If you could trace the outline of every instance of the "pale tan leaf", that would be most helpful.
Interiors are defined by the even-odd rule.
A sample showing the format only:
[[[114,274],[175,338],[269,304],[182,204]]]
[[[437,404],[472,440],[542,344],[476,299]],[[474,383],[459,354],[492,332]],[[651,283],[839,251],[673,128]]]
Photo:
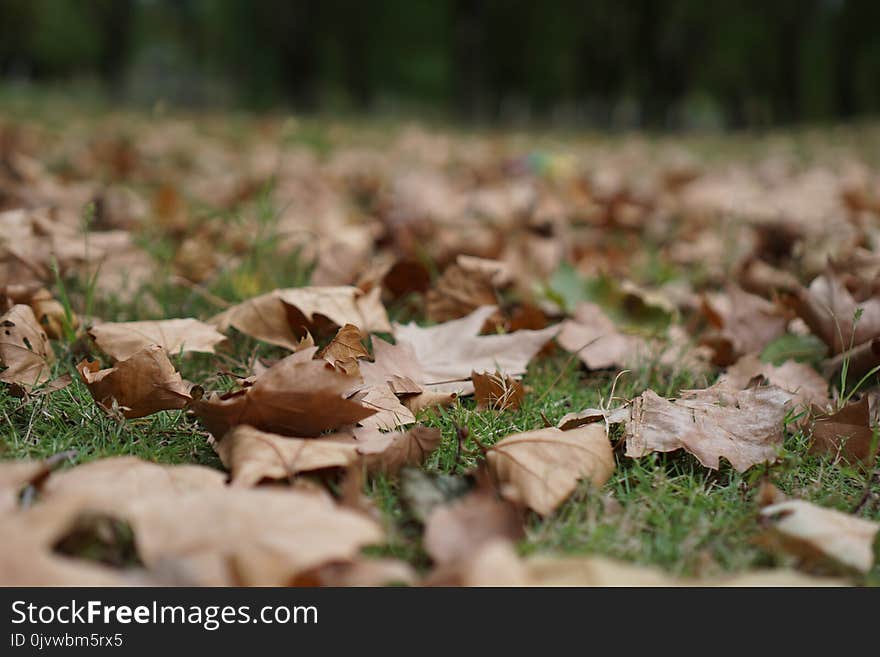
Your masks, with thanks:
[[[281,289],[256,297],[230,308],[210,320],[221,332],[232,327],[249,336],[293,350],[297,348],[300,334],[307,329],[314,334],[316,327],[353,325],[365,333],[391,330],[386,313],[376,292],[365,294],[355,287],[340,286],[336,287],[310,287]]]
[[[191,318],[154,321],[103,323],[94,326],[88,331],[100,349],[115,360],[125,360],[149,345],[159,345],[172,355],[187,352],[213,353],[216,345],[225,340],[225,336],[218,332],[213,326]]]
[[[170,362],[164,349],[157,345],[149,345],[126,359],[118,362],[113,368],[101,369],[97,362],[82,361],[77,366],[77,370],[92,396],[99,405],[108,410],[113,408],[115,402],[126,418],[138,418],[163,410],[181,409],[189,405],[192,400],[188,387]]]
[[[665,400],[649,389],[633,401],[630,420],[626,428],[626,456],[641,457],[653,451],[668,452],[683,448],[694,455],[706,467],[718,470],[721,456],[726,458],[736,470],[742,472],[756,464],[775,461],[783,442],[782,423],[791,402],[791,394],[775,386],[762,386],[745,390],[719,388],[688,391],[678,400]]]
[[[405,431],[392,431],[384,433],[376,429],[363,428],[354,430],[358,451],[364,458],[369,470],[393,474],[397,472],[405,465],[420,465],[440,444],[441,434],[439,429],[417,426]]]
[[[782,549],[792,553],[809,563],[829,560],[845,568],[865,573],[872,568],[874,561],[873,543],[880,528],[880,524],[830,509],[817,506],[803,500],[791,500],[765,507],[760,511],[761,521],[770,528],[772,537]]]
[[[223,463],[231,472],[233,486],[251,487],[263,480],[281,480],[290,478],[299,473],[336,467],[346,467],[359,459],[357,445],[352,442],[348,434],[328,435],[317,438],[292,438],[266,432],[244,425],[239,425],[224,436],[217,446],[217,450]]]
[[[597,487],[601,486],[609,479],[614,468],[614,456],[604,427],[594,424],[563,432],[553,427],[511,435],[501,440],[488,450],[487,457],[491,471],[501,486],[501,491],[505,498],[524,505],[545,516],[553,512],[575,489],[579,480],[588,480]]]
[[[37,321],[31,307],[18,303],[0,317],[0,365],[4,368],[0,373],[0,381],[19,385],[27,390],[50,379],[50,366],[54,361],[54,355],[46,333]]]

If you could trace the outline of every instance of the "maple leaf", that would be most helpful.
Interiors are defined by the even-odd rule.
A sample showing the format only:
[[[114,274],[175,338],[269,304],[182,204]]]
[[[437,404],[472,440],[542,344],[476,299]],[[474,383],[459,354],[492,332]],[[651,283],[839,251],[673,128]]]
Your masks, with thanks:
[[[54,360],[54,354],[45,331],[40,327],[31,307],[18,303],[0,317],[0,364],[4,368],[0,373],[0,381],[16,384],[27,390],[50,379],[50,367]]]
[[[285,435],[306,437],[318,435],[325,431],[353,424],[374,414],[376,410],[344,397],[352,387],[352,378],[322,360],[313,360],[316,347],[308,347],[286,357],[255,378],[251,386],[222,395],[207,396],[194,402],[192,408],[215,437],[224,435],[231,427],[244,424],[262,430]]]
[[[792,394],[794,406],[808,409],[813,406],[822,409],[827,408],[830,402],[828,395],[828,382],[808,365],[791,360],[778,365],[761,361],[755,354],[744,356],[731,366],[720,376],[715,385],[720,386],[743,389],[747,388],[755,377],[759,376],[765,378],[770,383]]]
[[[12,563],[19,562],[16,554],[27,546],[33,557],[43,556],[67,529],[72,518],[84,512],[108,514],[131,524],[138,555],[149,572],[158,574],[170,566],[192,585],[285,585],[300,573],[328,563],[353,559],[362,546],[383,540],[380,526],[364,516],[337,507],[328,497],[288,490],[229,488],[223,484],[224,474],[207,467],[157,465],[129,457],[98,460],[51,476],[42,487],[39,502],[29,509],[16,514],[10,528],[28,538],[13,546]],[[10,550],[6,545],[0,551],[0,575],[5,572]],[[19,576],[15,581],[26,583],[29,577]]]
[[[716,387],[700,390],[684,391],[681,398],[673,400],[664,399],[649,389],[633,401],[630,417],[626,424],[626,456],[637,458],[654,451],[668,452],[683,448],[695,456],[706,467],[718,470],[720,457],[726,458],[736,470],[742,472],[756,464],[775,461],[783,441],[783,422],[792,398],[791,394],[775,386],[760,386],[744,390]]]
[[[405,431],[382,432],[376,429],[363,428],[354,430],[358,453],[362,455],[369,470],[393,474],[406,465],[419,465],[440,445],[441,435],[439,429],[417,426]]]
[[[493,409],[497,410],[516,409],[520,407],[525,396],[526,391],[522,383],[496,372],[495,374],[471,372],[471,380],[475,389],[475,396],[477,403],[477,410]]]
[[[376,350],[376,367],[390,373],[409,377],[425,389],[436,392],[456,392],[460,394],[472,394],[474,389],[470,377],[470,372],[499,372],[508,376],[520,376],[525,373],[528,362],[559,330],[554,326],[538,331],[522,330],[508,334],[480,336],[479,332],[485,322],[497,309],[493,306],[483,306],[464,318],[428,327],[420,327],[413,323],[406,325],[395,324],[393,332],[397,342],[394,361],[390,364]],[[389,349],[382,355],[387,357]]]
[[[463,317],[482,306],[496,305],[497,297],[491,275],[480,270],[468,269],[456,263],[448,267],[426,295],[426,315],[431,321],[442,322]]]
[[[469,556],[482,546],[499,538],[513,540],[521,539],[524,534],[521,514],[511,505],[498,497],[491,489],[483,487],[456,500],[449,504],[436,506],[427,519],[423,541],[426,551],[437,564],[450,564]]]
[[[640,353],[644,355],[647,351],[647,344],[643,339],[620,332],[612,320],[595,304],[583,302],[576,307],[573,319],[563,321],[557,340],[561,347],[572,353],[576,353],[579,359],[590,369],[602,369],[612,367],[623,367],[636,361]]]
[[[314,334],[328,326],[343,326],[350,323],[365,332],[391,331],[385,310],[379,299],[380,288],[364,295],[357,287],[311,287],[279,289],[251,299],[228,309],[210,320],[221,332],[231,327],[249,336],[293,350],[298,346],[299,336],[306,330]]]
[[[77,366],[80,377],[97,403],[103,408],[109,410],[117,405],[127,419],[143,417],[162,410],[183,409],[193,401],[189,388],[169,360],[166,351],[159,345],[148,345],[127,358],[116,363],[112,368],[102,369],[97,361],[82,361]]]
[[[878,442],[875,436],[872,419],[872,405],[876,403],[875,394],[871,393],[864,396],[858,401],[851,403],[834,413],[818,415],[812,429],[810,452],[814,454],[829,453],[835,456],[839,454],[849,461],[863,463],[869,465],[873,463],[878,451]]]
[[[760,512],[761,521],[769,530],[768,539],[770,544],[800,557],[808,563],[830,561],[844,568],[866,573],[872,568],[874,561],[873,543],[880,529],[880,524],[834,510],[821,507],[802,500],[790,500],[764,507]]]
[[[170,354],[192,352],[213,353],[215,346],[227,338],[212,326],[192,318],[162,320],[95,324],[88,332],[100,349],[115,360],[125,360],[149,345],[159,345]]]
[[[716,294],[704,297],[702,309],[715,331],[704,336],[702,342],[715,350],[715,363],[721,365],[733,363],[739,356],[761,352],[769,343],[784,333],[788,320],[783,311],[774,304],[760,297],[750,294],[733,284],[728,284],[725,294]]]
[[[217,450],[223,463],[232,473],[232,484],[236,486],[251,487],[263,480],[279,480],[291,478],[299,473],[336,467],[345,467],[360,459],[358,450],[348,434],[325,435],[318,439],[293,438],[262,431],[246,425],[240,425],[235,427],[219,441]]]
[[[599,487],[609,479],[614,468],[614,457],[604,426],[590,425],[563,432],[554,427],[510,435],[488,449],[487,460],[491,471],[501,487],[501,493],[506,499],[523,504],[545,516],[553,512],[575,489],[579,480],[586,479]]]

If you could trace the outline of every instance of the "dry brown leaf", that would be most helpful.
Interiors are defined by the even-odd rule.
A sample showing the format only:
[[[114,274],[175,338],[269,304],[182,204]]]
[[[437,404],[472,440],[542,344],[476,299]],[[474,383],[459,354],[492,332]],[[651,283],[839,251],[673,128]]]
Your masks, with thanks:
[[[188,387],[169,360],[166,351],[158,345],[149,345],[126,359],[118,362],[113,368],[101,369],[97,361],[90,362],[85,360],[77,364],[77,370],[92,396],[99,405],[108,410],[117,406],[127,419],[142,417],[159,411],[185,408],[193,400]]]
[[[800,288],[791,298],[791,303],[796,311],[813,333],[829,346],[832,354],[838,354],[852,347],[860,345],[880,335],[880,297],[871,297],[860,302],[856,300],[839,276],[829,272],[814,279],[808,289]],[[861,313],[858,321],[854,321],[857,310]]]
[[[785,333],[788,320],[783,311],[774,304],[760,297],[746,292],[737,286],[730,284],[724,294],[716,294],[704,298],[702,310],[717,332],[703,336],[703,343],[715,349],[715,363],[721,365],[727,365],[735,361],[740,355],[759,353],[773,340]]]
[[[418,579],[415,570],[406,562],[394,559],[383,559],[364,557],[359,557],[350,561],[330,563],[298,575],[292,585],[297,586],[353,587],[374,587],[394,585],[416,585]]]
[[[630,418],[626,427],[626,456],[637,458],[654,451],[668,452],[683,448],[695,456],[706,468],[719,469],[721,456],[726,458],[736,470],[742,472],[757,464],[775,460],[782,445],[783,437],[783,421],[791,400],[791,394],[775,386],[760,386],[743,390],[714,387],[703,390],[685,391],[680,399],[666,400],[649,389],[633,401]]]
[[[569,431],[562,431],[553,427],[511,435],[501,440],[488,450],[487,457],[491,472],[501,486],[502,495],[513,502],[522,504],[545,516],[553,512],[575,489],[579,480],[588,479],[597,487],[601,486],[609,479],[614,468],[613,452],[604,426],[589,425]]]
[[[382,541],[382,532],[376,523],[358,514],[337,508],[328,497],[288,490],[246,490],[223,486],[224,474],[202,466],[161,466],[129,458],[98,461],[50,476],[35,507],[14,515],[16,531],[29,536],[31,549],[41,546],[44,553],[68,528],[72,518],[84,511],[108,514],[131,523],[140,560],[153,572],[172,565],[194,585],[287,585],[301,572],[328,563],[353,559],[363,545]]]
[[[785,569],[749,571],[730,576],[706,579],[676,578],[656,568],[633,564],[598,556],[567,556],[551,554],[540,554],[524,559],[518,556],[512,544],[498,539],[482,547],[469,560],[447,575],[447,579],[437,583],[465,586],[544,586],[613,587],[792,587],[845,586],[846,581],[824,577],[813,577]]]
[[[58,300],[54,298],[48,290],[42,288],[32,295],[28,301],[40,326],[44,329],[50,339],[61,339],[64,335],[64,328],[68,320],[64,307]],[[72,313],[69,322],[71,329],[76,330],[79,325],[78,317]]]
[[[394,474],[406,465],[420,465],[439,445],[442,437],[439,429],[417,426],[405,431],[392,431],[384,433],[376,429],[357,429],[353,432],[357,442],[357,451],[364,457],[366,465],[370,471]]]
[[[18,385],[28,390],[50,379],[50,366],[54,361],[54,355],[46,333],[40,326],[31,308],[21,303],[14,306],[0,317],[0,364],[4,368],[0,373],[0,381]]]
[[[873,463],[878,453],[878,446],[871,420],[871,395],[865,395],[861,400],[849,404],[835,413],[821,416],[816,419],[812,432],[812,443],[809,452],[814,454],[829,453],[836,456],[841,455],[846,461],[859,462],[869,465]]]
[[[748,355],[741,358],[727,369],[719,378],[716,385],[734,388],[745,389],[756,376],[762,376],[770,383],[792,394],[794,406],[808,408],[815,406],[821,409],[826,409],[830,402],[828,395],[828,382],[808,365],[794,361],[787,361],[778,366],[761,361],[757,355]]]
[[[371,357],[361,341],[366,337],[354,324],[347,324],[340,328],[335,336],[319,354],[319,356],[350,376],[355,376],[359,375],[358,359]]]
[[[427,391],[418,394],[403,396],[402,402],[413,414],[417,414],[423,410],[441,407],[447,407],[453,404],[458,398],[457,393]]]
[[[448,267],[426,295],[426,314],[429,319],[436,322],[442,322],[460,318],[465,316],[482,306],[489,306],[497,304],[497,297],[491,275],[482,271],[473,269],[469,270],[457,264],[453,264]]]
[[[394,393],[389,385],[376,385],[364,389],[356,395],[358,401],[366,407],[375,410],[375,414],[363,419],[359,423],[364,427],[378,429],[392,429],[414,423],[416,421],[415,412],[399,399]]]
[[[412,353],[415,370],[397,371],[380,360],[379,351],[376,351],[376,365],[391,373],[410,377],[425,389],[437,392],[456,392],[460,394],[471,394],[474,389],[469,377],[471,371],[498,371],[508,376],[519,376],[525,373],[529,361],[559,331],[556,326],[537,331],[521,330],[509,334],[480,336],[479,333],[484,323],[496,310],[492,305],[478,309],[464,318],[428,327],[421,327],[413,323],[406,325],[394,324],[397,353]]]
[[[232,327],[249,336],[293,350],[297,347],[300,335],[307,330],[314,334],[331,327],[341,327],[347,324],[352,324],[365,333],[391,331],[385,310],[379,299],[380,288],[365,294],[355,287],[312,287],[280,289],[254,298],[232,307],[210,320],[222,332]]]
[[[484,410],[488,409],[497,410],[518,409],[522,403],[526,392],[522,383],[516,380],[498,373],[483,373],[471,372],[471,380],[475,389],[475,396],[477,403],[477,410]]]
[[[233,486],[251,487],[263,480],[281,480],[294,477],[298,473],[337,467],[345,467],[359,460],[357,448],[348,434],[327,435],[320,438],[293,438],[265,432],[243,424],[234,428],[220,440],[217,450],[223,463],[231,472]]]
[[[449,564],[470,556],[482,546],[496,539],[518,540],[524,536],[522,516],[512,505],[498,498],[493,491],[486,489],[479,489],[446,505],[439,506],[432,511],[427,521],[423,541],[426,551],[437,565]]]
[[[874,561],[873,543],[880,528],[880,523],[873,522],[834,510],[817,506],[803,500],[792,500],[764,507],[760,512],[761,521],[770,528],[770,543],[803,559],[808,565],[829,561],[845,568],[865,573],[872,568]]]
[[[578,358],[590,369],[603,369],[613,367],[624,367],[637,361],[640,355],[644,356],[647,352],[647,344],[643,339],[621,333],[614,324],[597,305],[590,303],[580,303],[575,311],[574,318],[563,322],[557,339],[561,347],[572,353],[577,353]]]
[[[374,414],[376,410],[344,397],[351,389],[353,379],[322,360],[312,360],[317,348],[312,347],[302,349],[278,362],[257,377],[249,387],[223,395],[206,397],[195,401],[192,407],[214,436],[222,436],[231,428],[238,425],[249,425],[264,431],[294,436],[316,436],[325,431],[354,424]]]
[[[210,325],[191,318],[166,320],[111,323],[100,323],[90,328],[89,333],[99,348],[115,360],[125,360],[149,345],[158,345],[164,348],[167,353],[175,355],[180,353],[189,352],[213,353],[216,345],[227,338]]]

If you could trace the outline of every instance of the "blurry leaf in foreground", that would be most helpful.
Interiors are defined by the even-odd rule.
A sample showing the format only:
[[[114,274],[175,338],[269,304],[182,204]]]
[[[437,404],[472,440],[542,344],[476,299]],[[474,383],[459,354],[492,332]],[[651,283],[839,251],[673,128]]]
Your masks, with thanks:
[[[445,564],[469,557],[480,547],[496,539],[518,540],[524,536],[522,516],[512,505],[498,498],[492,489],[481,488],[451,502],[437,507],[431,513],[427,520],[423,541],[427,552],[436,564]]]
[[[817,565],[830,561],[842,568],[867,573],[872,567],[874,562],[873,543],[880,527],[880,523],[873,522],[831,509],[823,508],[802,500],[792,500],[764,507],[760,512],[761,520],[770,530],[768,538],[770,543],[801,558],[806,564]]]
[[[395,474],[403,467],[409,465],[421,465],[424,461],[439,445],[442,437],[439,429],[420,426],[416,426],[406,431],[396,431],[382,432],[376,429],[361,428],[354,430],[358,453],[364,456],[367,467],[370,471]]]
[[[839,579],[813,577],[789,570],[768,570],[746,571],[736,575],[708,579],[676,578],[656,568],[633,564],[598,556],[572,556],[549,554],[540,554],[524,559],[518,556],[512,544],[501,539],[485,545],[454,570],[436,573],[429,582],[441,585],[474,586],[537,586],[626,587],[648,586],[661,587],[787,587],[845,586],[846,582]]]
[[[586,479],[599,488],[610,478],[615,465],[612,449],[604,425],[591,424],[568,431],[562,431],[554,427],[510,435],[488,449],[487,458],[490,469],[500,486],[501,492],[506,499],[525,505],[544,516],[549,515],[574,491],[579,480]]]
[[[220,440],[217,450],[224,465],[231,470],[232,485],[246,487],[254,486],[264,479],[277,480],[292,478],[298,473],[337,467],[346,467],[359,459],[357,445],[352,442],[348,434],[333,434],[316,438],[292,438],[266,432],[244,425],[238,425]]]

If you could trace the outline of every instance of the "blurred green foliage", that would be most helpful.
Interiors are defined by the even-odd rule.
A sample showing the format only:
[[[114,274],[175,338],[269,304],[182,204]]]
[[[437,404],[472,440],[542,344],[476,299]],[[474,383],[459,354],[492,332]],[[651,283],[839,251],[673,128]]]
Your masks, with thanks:
[[[377,0],[0,0],[0,80],[35,82],[93,78],[118,98],[206,105],[221,102],[260,107],[287,105],[302,110],[393,112],[411,107],[482,120],[526,120],[542,118],[604,126],[670,127],[712,125],[743,126],[845,118],[875,113],[880,109],[880,40],[874,38],[880,5],[870,0],[789,0],[716,3],[695,0]]]

